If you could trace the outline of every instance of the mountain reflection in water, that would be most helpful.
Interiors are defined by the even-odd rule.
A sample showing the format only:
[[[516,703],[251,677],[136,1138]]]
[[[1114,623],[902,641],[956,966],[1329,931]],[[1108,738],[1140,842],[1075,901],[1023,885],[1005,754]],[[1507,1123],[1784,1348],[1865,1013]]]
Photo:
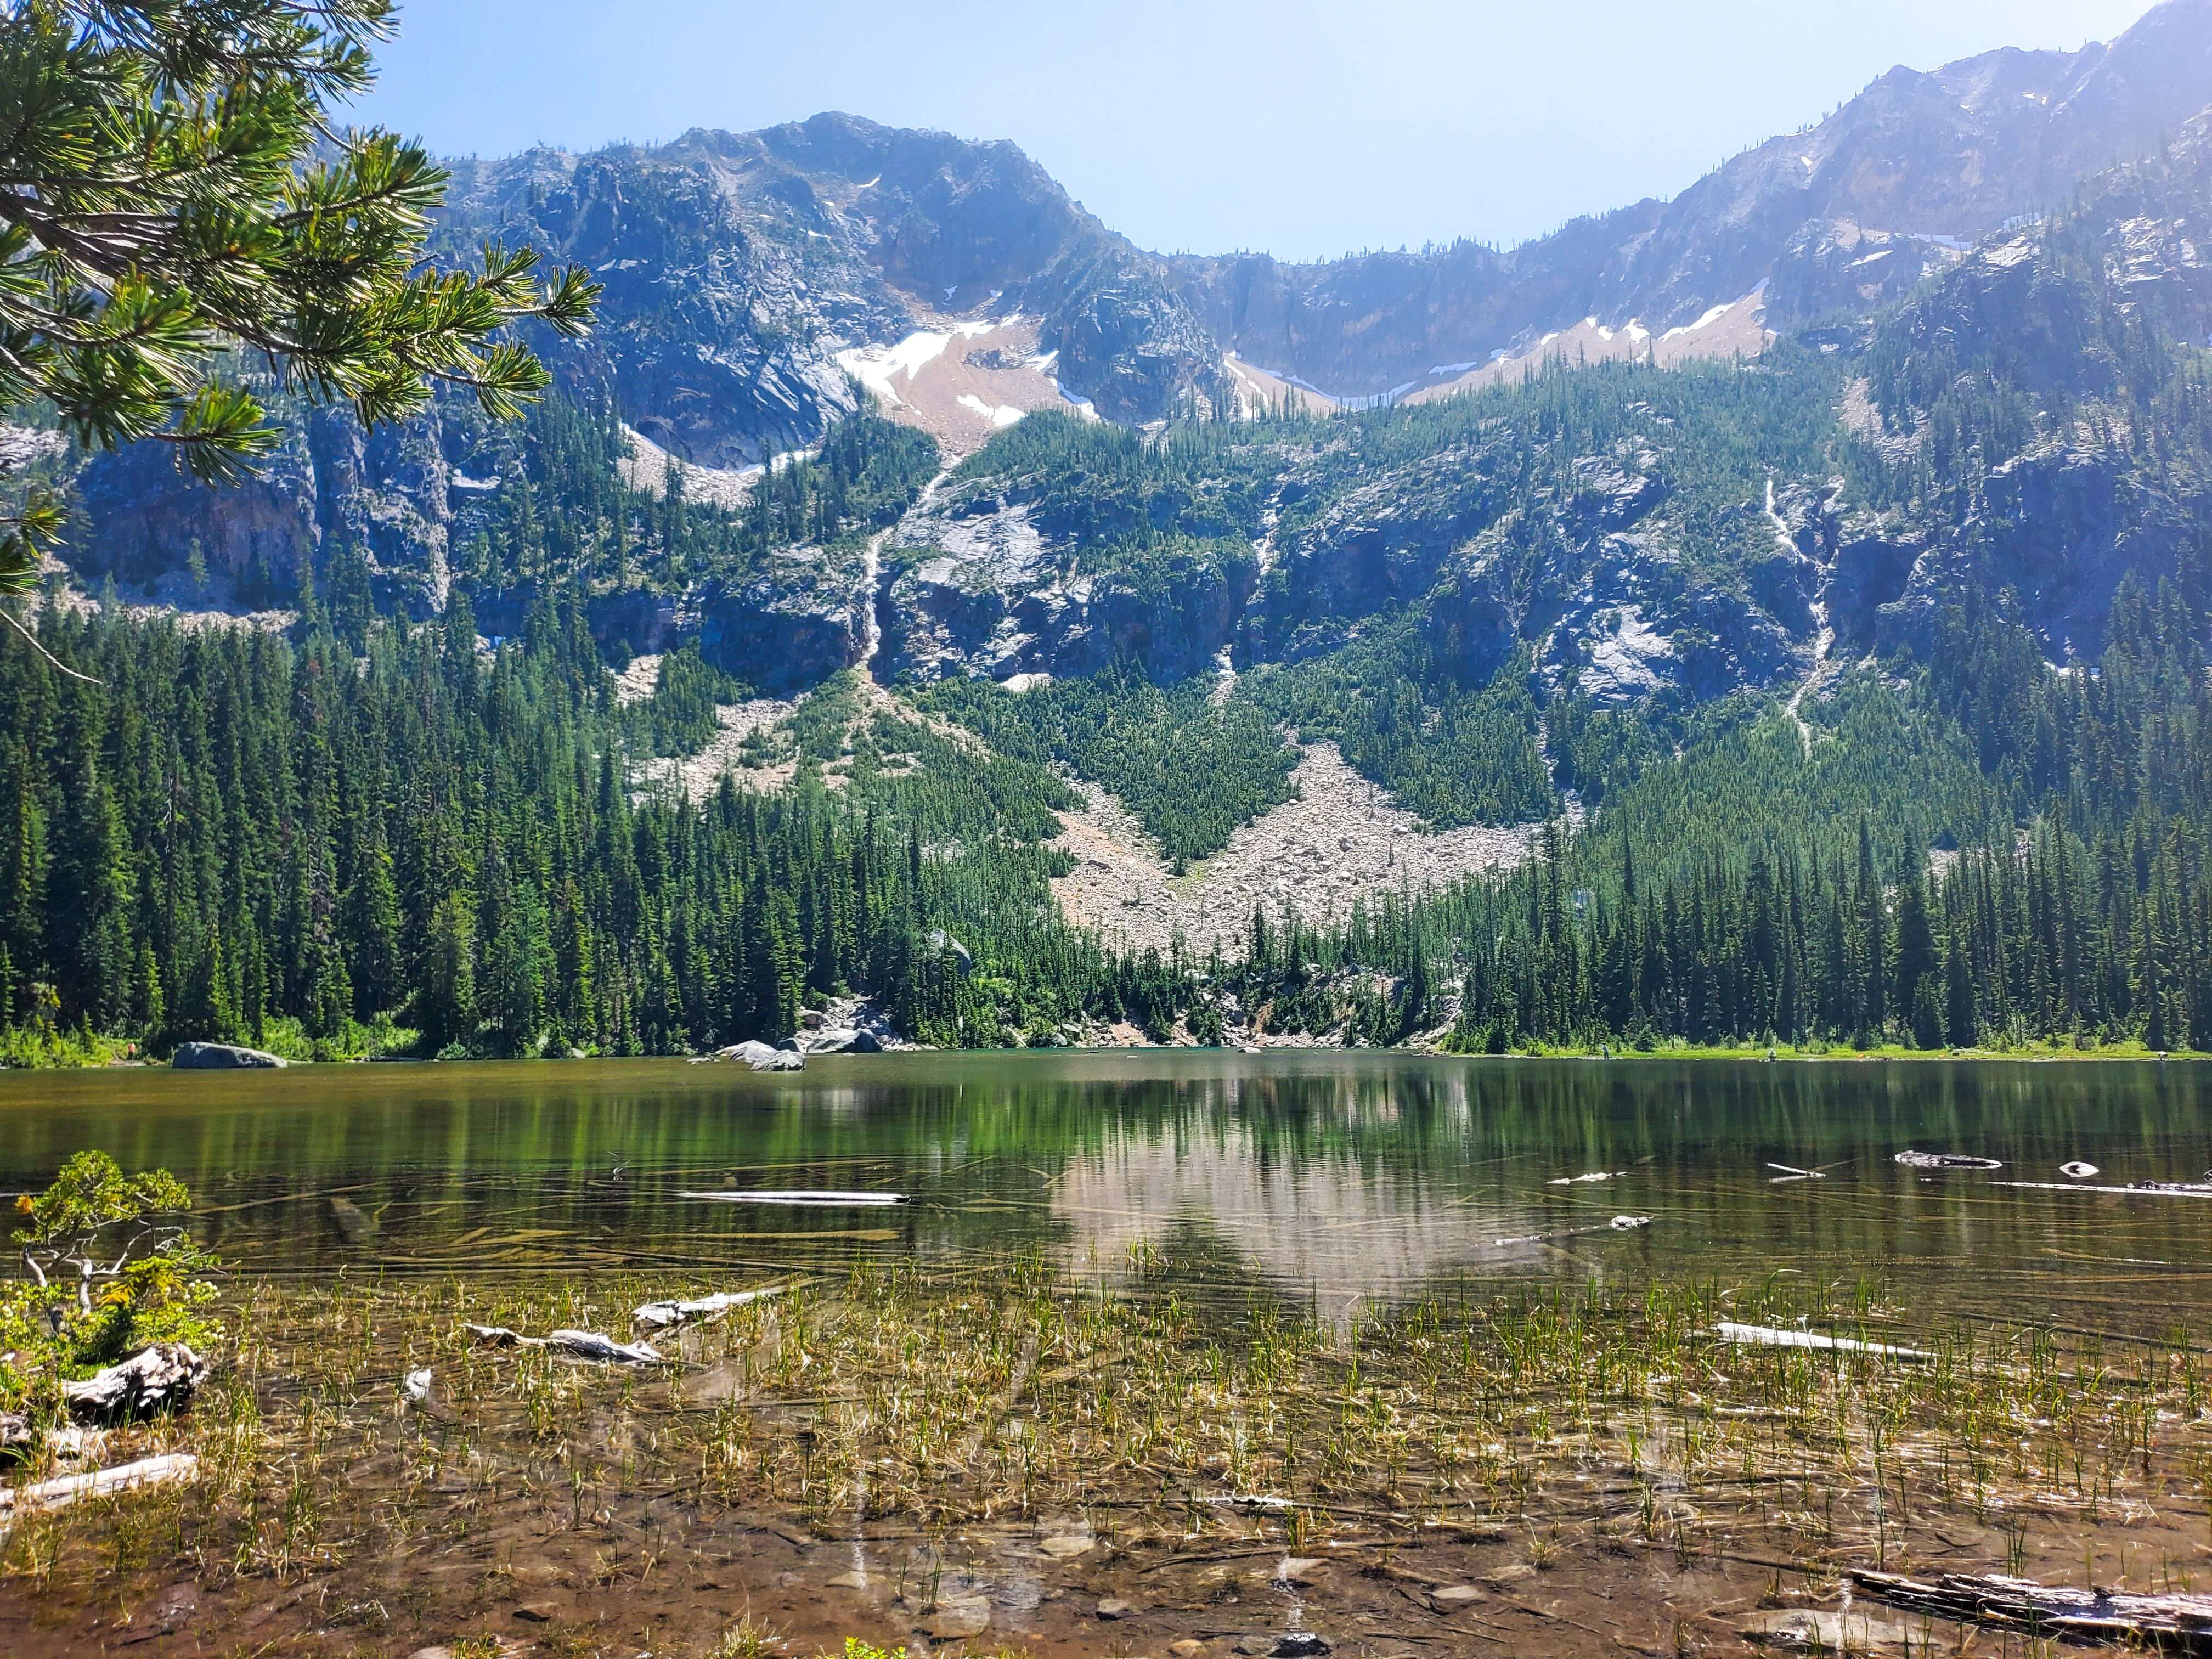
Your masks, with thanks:
[[[781,1076],[666,1061],[304,1067],[260,1075],[120,1071],[0,1076],[0,1186],[34,1188],[76,1148],[101,1146],[132,1167],[167,1166],[193,1189],[202,1236],[248,1272],[536,1273],[621,1266],[667,1273],[672,1285],[757,1271],[908,1261],[956,1271],[1022,1248],[1054,1253],[1085,1279],[1125,1283],[1137,1249],[1192,1284],[1265,1282],[1333,1312],[1462,1275],[1507,1278],[1884,1274],[1955,1312],[2158,1330],[2211,1302],[2212,1200],[2007,1188],[2006,1179],[2053,1182],[2070,1158],[2100,1165],[2100,1185],[2195,1179],[2212,1159],[2205,1114],[2212,1068],[2199,1065],[1518,1061],[1368,1054],[1142,1051],[1114,1054],[907,1055],[827,1060]],[[869,1188],[911,1194],[907,1206],[800,1211],[678,1199],[681,1190],[727,1187]],[[2003,1161],[2001,1172],[1928,1174],[1893,1161],[1905,1148],[1975,1152]],[[1770,1163],[1826,1170],[1826,1180],[1774,1183]],[[1650,1217],[1649,1228],[1613,1232],[1613,1216]]]

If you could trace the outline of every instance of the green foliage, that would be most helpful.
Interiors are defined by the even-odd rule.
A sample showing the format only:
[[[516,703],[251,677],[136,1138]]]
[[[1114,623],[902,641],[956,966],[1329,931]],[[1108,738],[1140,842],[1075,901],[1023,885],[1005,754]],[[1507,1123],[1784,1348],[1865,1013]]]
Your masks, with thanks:
[[[1394,792],[1401,804],[1440,829],[1470,823],[1510,824],[1548,816],[1557,807],[1540,747],[1540,714],[1528,687],[1528,655],[1520,653],[1480,689],[1468,689],[1430,650],[1423,629],[1411,623],[1387,627],[1352,647],[1303,665],[1261,670],[1242,683],[1237,703],[1249,702],[1273,720],[1291,726],[1307,741],[1334,740],[1354,769]]]
[[[635,710],[648,751],[662,757],[697,753],[718,731],[717,704],[739,702],[750,696],[750,689],[703,662],[694,646],[664,654],[654,693]]]
[[[221,353],[241,346],[310,399],[348,401],[364,422],[400,419],[423,408],[439,386],[465,387],[495,418],[511,418],[548,383],[547,370],[507,331],[529,319],[569,337],[586,331],[599,289],[579,269],[541,287],[532,251],[487,246],[475,271],[442,270],[423,263],[428,228],[447,177],[420,147],[378,131],[335,134],[327,110],[365,91],[373,80],[368,46],[392,32],[391,0],[332,0],[310,8],[289,0],[26,0],[0,19],[0,106],[8,137],[0,199],[0,332],[8,338],[0,408],[46,399],[71,437],[91,447],[159,438],[204,479],[234,481],[270,450],[276,439],[257,394],[218,370]],[[58,507],[49,496],[19,507],[0,550],[0,577],[16,592],[29,585],[35,549],[59,530]]]
[[[1052,683],[1017,696],[979,680],[948,680],[919,695],[921,706],[961,721],[1001,754],[1040,764],[1058,763],[1103,787],[1134,812],[1177,870],[1219,850],[1235,829],[1294,795],[1288,777],[1297,758],[1261,708],[1243,700],[1216,707],[1211,697],[1217,681],[1201,678],[1162,690],[1127,663],[1096,677]]]
[[[206,1310],[216,1294],[207,1275],[218,1265],[174,1218],[190,1208],[189,1194],[167,1170],[128,1176],[108,1153],[88,1151],[72,1156],[45,1193],[16,1200],[23,1224],[15,1234],[29,1280],[0,1287],[0,1404],[18,1409],[58,1378],[81,1376],[158,1341],[178,1340],[204,1348],[222,1334]]]

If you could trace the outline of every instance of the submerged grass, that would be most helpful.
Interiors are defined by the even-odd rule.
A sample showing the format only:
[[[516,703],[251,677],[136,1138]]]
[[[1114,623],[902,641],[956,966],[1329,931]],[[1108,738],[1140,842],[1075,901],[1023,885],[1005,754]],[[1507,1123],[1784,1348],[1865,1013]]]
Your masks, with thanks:
[[[2212,1525],[2212,1418],[2204,1352],[2178,1331],[2165,1343],[2122,1342],[2044,1328],[1917,1322],[1880,1280],[1448,1285],[1413,1303],[1329,1319],[1261,1289],[1228,1295],[1147,1242],[1110,1284],[1080,1281],[1034,1254],[954,1272],[861,1267],[664,1341],[671,1366],[624,1370],[475,1345],[460,1323],[625,1331],[631,1306],[685,1287],[619,1273],[558,1284],[258,1284],[238,1302],[234,1351],[189,1416],[132,1431],[128,1449],[198,1452],[201,1480],[21,1520],[0,1545],[0,1571],[46,1595],[92,1597],[149,1563],[180,1563],[204,1584],[316,1575],[413,1559],[502,1526],[516,1539],[566,1534],[589,1544],[599,1583],[651,1583],[682,1551],[682,1516],[709,1510],[769,1517],[811,1536],[943,1538],[956,1528],[1030,1528],[1079,1515],[1104,1540],[1257,1535],[1297,1552],[1334,1539],[1416,1538],[1434,1528],[1517,1537],[1534,1564],[1573,1545],[1765,1559],[1816,1572],[1905,1564],[1959,1516],[2014,1540],[2004,1567],[2018,1567],[2037,1528],[2119,1524],[2184,1507]],[[1925,1363],[1848,1351],[1726,1346],[1711,1334],[1723,1320],[1924,1349]],[[401,1401],[399,1376],[427,1365],[435,1379],[427,1407]],[[2185,1589],[2188,1574],[2165,1558],[2136,1569]],[[718,1651],[762,1650],[762,1632],[738,1629]]]

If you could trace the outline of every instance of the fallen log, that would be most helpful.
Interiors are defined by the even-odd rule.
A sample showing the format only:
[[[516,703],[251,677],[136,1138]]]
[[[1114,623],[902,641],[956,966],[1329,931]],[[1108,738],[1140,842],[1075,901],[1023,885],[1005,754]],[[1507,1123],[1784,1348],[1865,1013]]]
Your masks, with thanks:
[[[1850,1576],[1855,1587],[1889,1605],[1923,1615],[2044,1637],[2112,1644],[2171,1653],[2212,1656],[2212,1596],[2189,1595],[2136,1595],[2099,1589],[2051,1587],[2014,1577],[1946,1575],[1931,1583],[1879,1572],[1853,1571]]]
[[[1617,1215],[1606,1224],[1565,1230],[1553,1232],[1496,1239],[1493,1243],[1493,1249],[1551,1242],[1559,1239],[1610,1231],[1623,1232],[1636,1231],[1650,1225],[1652,1218],[1646,1216]]]
[[[678,1192],[678,1198],[698,1200],[773,1205],[846,1206],[904,1205],[909,1201],[907,1194],[884,1192],[786,1189],[744,1189],[737,1190]]]
[[[658,1330],[694,1321],[712,1321],[736,1308],[781,1294],[787,1286],[774,1285],[750,1291],[717,1294],[690,1300],[667,1300],[641,1304],[633,1311],[634,1323]]]
[[[570,1329],[556,1329],[544,1337],[529,1337],[508,1328],[465,1323],[463,1328],[481,1344],[492,1346],[545,1348],[575,1358],[599,1362],[637,1364],[655,1364],[668,1363],[655,1349],[647,1343],[623,1344],[601,1334]]]
[[[140,1419],[184,1405],[208,1376],[210,1365],[183,1342],[158,1343],[88,1379],[62,1383],[63,1401],[71,1416],[82,1421],[112,1423]]]
[[[1894,1154],[1893,1161],[1899,1164],[1917,1169],[1936,1170],[1996,1170],[2003,1167],[2000,1161],[1977,1156],[1950,1153],[1935,1153],[1908,1150]]]
[[[102,1470],[53,1478],[13,1489],[0,1488],[0,1515],[14,1511],[59,1509],[81,1499],[196,1478],[199,1460],[191,1454],[167,1454]]]
[[[2017,1189],[2139,1196],[2212,1197],[2212,1183],[2142,1182],[2126,1185],[2092,1184],[2081,1182],[2054,1182],[2010,1181],[1988,1184]]]
[[[1741,1345],[1868,1354],[1881,1357],[1922,1361],[1933,1360],[1936,1356],[1926,1351],[1835,1337],[1811,1331],[1754,1326],[1723,1321],[1716,1326],[1716,1333],[1723,1341]]]

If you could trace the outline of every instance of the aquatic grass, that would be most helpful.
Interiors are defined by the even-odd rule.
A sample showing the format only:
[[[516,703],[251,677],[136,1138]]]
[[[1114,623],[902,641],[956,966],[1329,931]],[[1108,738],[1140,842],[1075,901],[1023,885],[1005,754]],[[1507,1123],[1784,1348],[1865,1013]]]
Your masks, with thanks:
[[[237,1287],[234,1347],[191,1414],[122,1432],[110,1454],[184,1449],[203,1458],[202,1480],[21,1521],[0,1547],[0,1571],[42,1590],[92,1594],[172,1553],[206,1581],[276,1580],[417,1553],[494,1529],[587,1542],[602,1583],[653,1582],[702,1513],[781,1516],[814,1535],[943,1539],[955,1528],[1036,1528],[1054,1515],[1091,1516],[1109,1553],[1164,1539],[1266,1535],[1303,1551],[1334,1539],[1413,1537],[1437,1528],[1513,1538],[1539,1570],[1580,1541],[1698,1555],[1763,1552],[1814,1568],[1905,1561],[1954,1516],[2001,1528],[2009,1568],[2039,1540],[2084,1521],[2127,1525],[2159,1508],[2186,1506],[2212,1520],[2212,1449],[2201,1352],[2179,1331],[2154,1344],[1989,1322],[1921,1324],[1881,1279],[1438,1285],[1428,1296],[1328,1321],[1261,1288],[1195,1285],[1169,1240],[1149,1246],[1118,1288],[1075,1279],[1036,1252],[945,1271],[869,1264],[660,1340],[677,1364],[660,1370],[603,1367],[477,1346],[460,1325],[620,1327],[614,1313],[669,1291],[667,1281],[614,1272],[572,1281],[260,1283]],[[1711,1335],[1721,1319],[1924,1349],[1924,1364],[1864,1352],[1723,1345]],[[428,1408],[402,1403],[396,1380],[422,1364],[435,1377]]]

